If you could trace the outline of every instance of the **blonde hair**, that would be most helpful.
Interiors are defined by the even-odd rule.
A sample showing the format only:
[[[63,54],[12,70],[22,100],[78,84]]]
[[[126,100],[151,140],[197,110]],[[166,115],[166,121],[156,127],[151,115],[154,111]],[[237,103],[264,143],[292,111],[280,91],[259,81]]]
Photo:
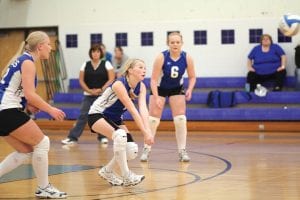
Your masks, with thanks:
[[[135,59],[128,59],[122,66],[120,70],[120,74],[123,76],[126,76],[128,74],[128,70],[134,66],[137,62],[141,62],[144,63],[144,61],[143,60],[134,58]]]
[[[175,32],[170,32],[167,37],[167,43],[168,45],[170,36],[172,36],[176,35],[180,37],[182,42],[183,40],[183,38],[180,32],[178,31],[173,31]]]
[[[11,64],[13,62],[25,51],[34,52],[37,48],[38,44],[43,43],[48,37],[48,36],[45,32],[41,31],[34,31],[29,34],[25,41],[22,41],[16,53],[15,54],[9,61],[3,69],[1,75],[2,78]]]

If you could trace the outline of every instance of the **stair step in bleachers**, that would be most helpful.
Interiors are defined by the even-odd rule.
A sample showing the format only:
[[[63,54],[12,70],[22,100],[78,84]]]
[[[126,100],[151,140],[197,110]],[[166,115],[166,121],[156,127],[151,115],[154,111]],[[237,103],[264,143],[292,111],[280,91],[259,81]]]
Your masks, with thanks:
[[[187,119],[197,121],[197,120],[206,121],[255,121],[259,120],[270,121],[296,121],[300,120],[300,91],[294,91],[294,87],[296,83],[295,77],[287,77],[284,86],[284,91],[280,92],[268,92],[266,97],[257,97],[254,93],[250,93],[251,97],[249,101],[238,91],[244,91],[245,77],[216,77],[214,78],[197,78],[196,90],[194,92],[191,101],[187,102]],[[69,93],[57,93],[54,95],[53,102],[56,106],[62,108],[66,113],[68,119],[72,120],[77,119],[80,113],[80,106],[83,96],[78,79],[70,79]],[[231,108],[208,108],[206,104],[209,91],[218,89],[224,90],[237,91],[236,98],[238,106]],[[169,107],[166,107],[162,116],[162,120],[172,120],[171,112]],[[47,119],[51,118],[48,114],[41,112],[34,116],[38,119],[42,118]],[[130,114],[126,112],[124,116],[124,120],[132,120]],[[148,89],[150,84],[150,80],[149,77],[144,81]],[[271,83],[266,83],[265,87],[272,87]]]

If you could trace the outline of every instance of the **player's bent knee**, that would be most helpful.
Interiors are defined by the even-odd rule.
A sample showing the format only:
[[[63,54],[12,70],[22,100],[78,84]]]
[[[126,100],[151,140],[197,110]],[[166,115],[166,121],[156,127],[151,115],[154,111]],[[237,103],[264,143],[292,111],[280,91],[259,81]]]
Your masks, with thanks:
[[[113,148],[115,152],[118,151],[126,151],[127,138],[127,134],[125,130],[121,129],[118,129],[114,131],[112,136],[113,142]]]
[[[127,142],[126,149],[127,160],[132,160],[136,158],[138,154],[138,145],[134,142]]]
[[[47,152],[47,154],[50,148],[50,141],[48,136],[44,136],[44,137],[40,142],[40,143],[35,146],[34,147],[34,152]]]

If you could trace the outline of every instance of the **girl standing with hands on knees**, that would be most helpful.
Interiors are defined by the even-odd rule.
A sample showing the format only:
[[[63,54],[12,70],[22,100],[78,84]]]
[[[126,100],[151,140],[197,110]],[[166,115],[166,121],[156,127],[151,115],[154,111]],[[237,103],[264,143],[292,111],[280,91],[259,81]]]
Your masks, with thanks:
[[[146,72],[146,68],[144,62],[139,59],[129,59],[122,67],[121,72],[122,76],[114,81],[92,105],[89,112],[88,121],[90,127],[92,131],[102,134],[113,140],[113,146],[114,156],[110,162],[99,170],[99,175],[113,185],[133,186],[141,182],[145,177],[142,175],[136,175],[130,170],[129,170],[127,161],[135,158],[138,152],[138,148],[127,128],[123,122],[123,114],[127,109],[132,116],[138,128],[140,129],[144,136],[144,144],[152,145],[154,142],[148,122],[149,116],[146,101],[146,88],[142,80],[144,80]],[[115,171],[115,167],[119,167],[121,173],[120,177]],[[138,100],[138,111],[134,104],[134,100]]]
[[[167,44],[170,48],[162,52],[158,55],[154,62],[150,85],[151,89],[149,104],[149,113],[150,111],[149,124],[154,138],[158,127],[167,96],[169,98],[169,102],[173,117],[179,157],[179,161],[185,162],[189,162],[190,160],[186,150],[187,127],[186,124],[187,121],[186,116],[186,100],[188,101],[191,99],[196,80],[194,65],[193,61],[190,55],[181,50],[183,44],[182,35],[178,32],[171,32],[167,37]],[[151,149],[151,145],[145,144],[140,160],[144,162],[148,161]],[[188,87],[184,92],[183,83],[183,76],[186,71],[189,79]]]
[[[36,113],[40,110],[47,112],[56,120],[63,120],[65,117],[65,112],[50,105],[46,102],[36,93],[35,89],[37,81],[35,62],[41,59],[48,59],[51,51],[50,40],[46,33],[40,31],[36,31],[29,34],[26,40],[21,45],[19,50],[9,63],[9,65],[3,70],[2,77],[0,84],[0,134],[9,145],[13,147],[16,151],[8,155],[0,164],[0,177],[21,165],[26,161],[31,159],[33,168],[36,176],[38,185],[35,196],[42,198],[66,198],[67,194],[58,190],[49,183],[48,176],[48,153],[50,146],[49,138],[43,134],[41,130],[37,125],[25,112],[26,110],[32,113]]]

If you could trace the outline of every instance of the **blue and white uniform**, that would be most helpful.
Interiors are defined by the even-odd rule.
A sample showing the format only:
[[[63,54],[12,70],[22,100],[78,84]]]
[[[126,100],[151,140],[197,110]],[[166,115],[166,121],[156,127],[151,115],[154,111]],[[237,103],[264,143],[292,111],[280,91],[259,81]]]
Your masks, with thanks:
[[[15,108],[19,108],[24,109],[26,104],[26,100],[24,96],[22,85],[22,80],[21,73],[22,75],[21,67],[24,61],[29,60],[33,61],[34,62],[33,58],[30,54],[25,52],[25,53],[16,59],[9,67],[6,73],[1,80],[0,85],[0,111],[6,109]],[[37,83],[37,79],[35,76],[35,86]]]
[[[113,121],[114,122],[118,122],[123,120],[123,113],[127,110],[120,100],[118,98],[114,91],[112,90],[112,86],[117,80],[122,82],[127,90],[127,94],[129,95],[131,89],[125,77],[121,77],[113,82],[110,86],[106,88],[102,95],[95,100],[90,109],[89,114],[89,115],[94,114],[102,114],[107,118]],[[139,82],[135,88],[134,87],[133,91],[136,96],[139,96],[141,84],[141,82]]]
[[[12,132],[30,120],[30,117],[23,111],[26,105],[26,101],[23,90],[22,85],[22,71],[21,67],[24,61],[29,60],[34,62],[33,58],[30,54],[25,52],[24,54],[19,57],[9,66],[0,83],[0,122],[1,120],[0,127],[0,136],[8,136]],[[35,86],[37,83],[37,79],[35,76]]]
[[[171,58],[169,50],[167,50],[162,52],[164,56],[164,62],[162,68],[162,73],[160,78],[158,81],[158,87],[161,89],[165,90],[177,88],[181,87],[183,84],[183,76],[186,70],[187,66],[186,56],[186,52],[182,51],[179,57],[176,61]]]

